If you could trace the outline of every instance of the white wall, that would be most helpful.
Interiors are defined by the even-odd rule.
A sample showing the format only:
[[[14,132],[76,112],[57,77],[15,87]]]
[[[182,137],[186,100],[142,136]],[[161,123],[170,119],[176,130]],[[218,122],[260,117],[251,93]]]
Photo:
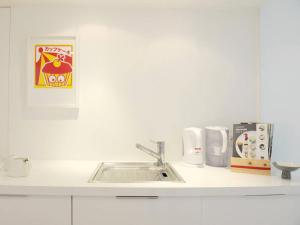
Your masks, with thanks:
[[[206,8],[199,10],[137,9],[74,8],[42,7],[33,6],[31,7],[17,7],[13,9],[12,25],[13,33],[12,41],[13,71],[11,79],[12,111],[10,140],[12,153],[29,156],[35,159],[88,159],[111,160],[135,160],[152,159],[134,148],[136,141],[148,144],[147,139],[164,139],[167,144],[167,160],[181,160],[181,130],[188,126],[223,125],[231,127],[232,123],[243,121],[255,121],[257,114],[259,56],[258,43],[259,39],[258,10],[253,8],[220,9]],[[79,58],[80,80],[79,115],[78,120],[69,121],[25,120],[22,115],[22,80],[26,70],[26,48],[27,38],[33,35],[78,35],[80,47]]]
[[[300,80],[300,0],[268,0],[264,5],[261,12],[261,52],[262,56],[261,71],[262,81],[261,85],[262,93],[262,120],[274,122],[275,126],[275,131],[273,155],[274,160],[300,163],[300,151],[299,147],[300,134],[299,130],[300,124],[300,104],[299,100],[300,92],[299,86]]]
[[[9,90],[8,92],[9,58],[9,43],[10,21],[10,8],[0,8],[0,81],[1,79],[0,86],[0,104],[1,102],[0,109],[0,158],[7,156],[8,152],[8,125],[9,127],[8,118],[8,96]]]

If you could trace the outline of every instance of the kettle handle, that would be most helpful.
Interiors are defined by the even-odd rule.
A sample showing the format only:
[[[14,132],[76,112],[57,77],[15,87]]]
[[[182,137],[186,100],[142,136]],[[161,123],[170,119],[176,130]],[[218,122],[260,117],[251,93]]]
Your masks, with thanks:
[[[202,129],[200,128],[198,128],[194,134],[196,137],[196,144],[195,142],[196,146],[194,147],[201,148],[202,142],[203,142],[203,138]]]
[[[222,136],[222,146],[221,153],[225,153],[227,148],[228,142],[228,136],[225,129],[221,129],[220,131]]]

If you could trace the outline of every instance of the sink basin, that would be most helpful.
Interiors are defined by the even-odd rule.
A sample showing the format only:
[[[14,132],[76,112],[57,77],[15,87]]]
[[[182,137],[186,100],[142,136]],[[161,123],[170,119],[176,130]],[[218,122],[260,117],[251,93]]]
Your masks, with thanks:
[[[99,165],[94,173],[88,182],[116,183],[130,183],[153,182],[185,182],[176,171],[172,167],[172,166],[167,163],[162,167],[157,166],[153,163],[145,163],[123,162],[117,162],[119,163],[114,162],[110,163],[111,162],[104,162]]]

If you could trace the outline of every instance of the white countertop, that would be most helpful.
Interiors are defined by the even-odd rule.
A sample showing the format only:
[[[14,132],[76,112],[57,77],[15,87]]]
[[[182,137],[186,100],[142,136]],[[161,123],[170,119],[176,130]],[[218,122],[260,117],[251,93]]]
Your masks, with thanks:
[[[153,182],[145,183],[125,183],[121,184],[111,183],[88,183],[89,179],[99,163],[98,161],[33,161],[31,171],[29,176],[25,178],[17,178],[7,177],[3,171],[0,172],[0,195],[59,195],[94,196],[110,196],[131,195],[164,196],[211,196],[252,195],[300,194],[300,178],[294,178],[290,181],[284,180],[277,176],[269,176],[235,173],[225,168],[218,168],[206,166],[202,168],[189,167],[182,163],[170,163],[184,179],[186,183],[157,183]]]

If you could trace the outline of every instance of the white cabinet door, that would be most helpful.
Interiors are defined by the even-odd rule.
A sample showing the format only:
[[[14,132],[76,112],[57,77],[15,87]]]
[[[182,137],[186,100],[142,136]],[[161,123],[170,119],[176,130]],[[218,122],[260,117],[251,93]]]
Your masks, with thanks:
[[[286,196],[255,196],[233,197],[227,197],[205,198],[203,204],[203,219],[205,225],[269,225],[300,225],[300,215],[299,211],[300,201],[300,196]]]
[[[202,225],[202,203],[201,199],[196,197],[190,198],[161,197],[157,199],[137,198],[126,198],[104,197],[74,197],[73,202],[73,224],[76,225]]]
[[[8,89],[9,84],[8,80],[9,78],[9,47],[10,41],[9,43],[10,23],[10,8],[0,8],[0,81],[1,79],[0,86],[0,105],[1,103],[0,112],[0,158],[8,154],[8,103],[9,99],[8,95],[9,87]]]
[[[0,196],[0,224],[3,225],[71,225],[71,197],[59,197],[51,196],[47,197],[43,196]]]

